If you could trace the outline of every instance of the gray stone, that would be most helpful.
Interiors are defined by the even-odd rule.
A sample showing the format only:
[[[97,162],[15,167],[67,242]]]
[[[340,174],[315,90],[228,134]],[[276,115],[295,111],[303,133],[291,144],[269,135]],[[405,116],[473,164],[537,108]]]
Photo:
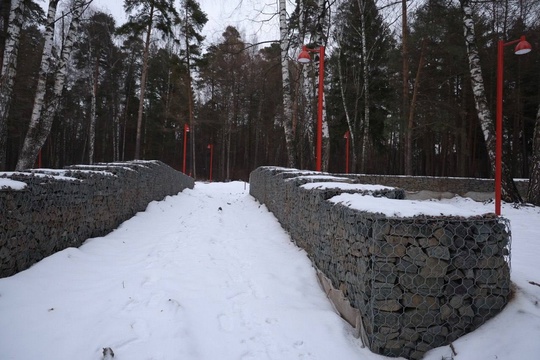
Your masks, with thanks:
[[[478,262],[478,259],[475,253],[471,251],[461,251],[457,253],[457,255],[452,259],[452,263],[456,268],[465,270],[475,268]]]
[[[394,327],[399,326],[401,314],[399,313],[394,312],[374,311],[373,320],[374,325],[377,326],[381,326]]]
[[[419,334],[416,329],[412,328],[404,327],[401,331],[400,338],[401,338],[408,341],[415,342],[420,338]]]
[[[401,298],[403,292],[400,287],[392,284],[382,283],[378,283],[373,283],[372,295],[376,300],[385,299],[397,299]]]
[[[429,257],[426,262],[426,264],[421,270],[419,274],[426,278],[444,278],[447,273],[448,265],[449,265],[447,261],[442,260],[435,258]]]
[[[479,270],[475,270],[475,276],[477,283],[484,284],[494,284],[498,283],[499,279],[499,273],[498,269],[477,269]]]
[[[440,312],[438,311],[424,310],[417,309],[413,310],[406,310],[403,315],[402,325],[406,327],[425,327],[432,326],[436,324],[440,323]]]
[[[474,315],[474,310],[473,310],[471,305],[465,305],[467,306],[462,306],[462,307],[458,309],[460,316],[465,317],[471,317],[471,319]]]
[[[434,247],[440,245],[440,241],[435,237],[423,237],[418,239],[418,243],[421,247],[425,248]]]
[[[420,266],[424,266],[428,257],[420,247],[414,246],[412,246],[408,248],[407,247],[406,252],[407,256],[411,259],[414,264]]]
[[[443,321],[446,320],[455,315],[455,311],[450,306],[445,304],[446,305],[441,306],[441,318]]]
[[[401,310],[402,308],[401,304],[396,300],[375,300],[373,303],[373,307],[376,309],[384,311],[393,312]]]
[[[369,249],[370,253],[376,256],[381,257],[403,257],[406,251],[406,247],[402,245],[393,245],[386,243],[378,242],[370,244]]]
[[[428,256],[432,258],[447,260],[450,260],[450,253],[448,247],[438,246],[434,246],[436,247],[431,247],[426,249]]]
[[[473,303],[476,308],[481,309],[501,309],[505,306],[506,302],[506,301],[505,297],[501,296],[495,296],[492,295],[484,297],[479,297],[475,298]]]
[[[418,271],[419,267],[411,262],[408,261],[403,258],[398,260],[397,265],[397,270],[401,272],[416,274]]]
[[[457,295],[450,298],[449,304],[452,308],[457,309],[461,307],[464,304],[465,296],[461,295]]]
[[[417,294],[409,293],[404,293],[403,295],[402,302],[404,307],[413,308],[435,310],[439,308],[439,303],[437,298],[432,296],[425,296]]]
[[[505,262],[504,258],[500,257],[489,257],[487,258],[481,258],[479,259],[476,267],[482,269],[494,269],[502,267],[506,262]]]

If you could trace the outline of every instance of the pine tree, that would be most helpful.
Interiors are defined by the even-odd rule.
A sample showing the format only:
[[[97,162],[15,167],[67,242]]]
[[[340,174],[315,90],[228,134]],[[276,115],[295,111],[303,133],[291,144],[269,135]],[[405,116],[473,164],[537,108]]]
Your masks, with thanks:
[[[134,159],[141,159],[142,128],[146,83],[148,72],[148,62],[153,29],[157,30],[165,36],[173,36],[173,26],[179,22],[179,16],[177,10],[175,9],[173,0],[124,0],[124,9],[129,15],[128,22],[119,29],[119,34],[132,34],[136,36],[140,36],[144,34],[144,41],[143,64],[140,85],[139,106],[138,111],[135,150]]]
[[[188,113],[190,126],[191,148],[191,158],[192,176],[196,178],[196,150],[197,128],[195,123],[193,94],[192,83],[192,67],[193,63],[200,59],[201,53],[201,44],[204,39],[201,33],[202,29],[208,20],[207,15],[201,10],[198,2],[194,0],[183,0],[183,4],[184,16],[182,20],[182,30],[185,40],[185,59],[187,74]]]

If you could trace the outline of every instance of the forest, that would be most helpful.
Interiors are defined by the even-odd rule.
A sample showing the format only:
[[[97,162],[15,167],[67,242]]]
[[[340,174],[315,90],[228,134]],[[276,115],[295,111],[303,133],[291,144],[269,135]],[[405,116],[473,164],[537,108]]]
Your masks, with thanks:
[[[540,205],[540,0],[312,0],[276,1],[280,39],[257,43],[255,34],[244,34],[231,25],[223,29],[220,41],[208,42],[203,35],[208,17],[197,0],[123,0],[128,21],[119,25],[111,15],[95,10],[91,0],[49,0],[44,10],[36,0],[0,0],[0,23],[0,172],[38,167],[59,168],[69,165],[147,159],[157,159],[200,180],[247,180],[251,171],[262,164],[315,170],[317,134],[322,133],[322,171],[336,172],[492,178],[495,170],[498,43],[525,39],[532,50],[528,54],[514,55],[514,44],[504,46],[502,134],[503,195],[506,200],[522,201],[513,184],[513,178],[529,179],[528,201]],[[302,64],[296,60],[303,45],[313,50],[311,63]],[[317,127],[319,96],[322,101],[322,127]],[[320,76],[320,54],[324,54],[324,76]]]

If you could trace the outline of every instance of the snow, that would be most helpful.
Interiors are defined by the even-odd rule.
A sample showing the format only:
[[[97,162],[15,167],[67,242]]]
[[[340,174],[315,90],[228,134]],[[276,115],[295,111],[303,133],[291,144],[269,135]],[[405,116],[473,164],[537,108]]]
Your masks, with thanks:
[[[423,215],[430,216],[464,216],[466,217],[477,216],[493,212],[493,210],[485,211],[475,208],[467,209],[455,206],[452,204],[447,204],[436,201],[427,201],[396,199],[391,199],[384,197],[363,196],[359,194],[342,193],[329,199],[330,202],[339,203],[357,210],[375,213],[381,213],[389,217],[411,217]]]
[[[12,180],[7,178],[0,178],[0,189],[2,189],[23,190],[27,185],[26,183],[19,181]]]
[[[2,359],[32,360],[37,359],[71,360],[102,359],[103,348],[111,348],[117,360],[158,359],[220,360],[235,359],[311,359],[370,360],[387,358],[372,353],[353,337],[351,327],[338,316],[318,284],[315,272],[305,252],[293,245],[274,217],[248,194],[249,185],[239,182],[225,183],[196,183],[195,188],[150,204],[145,212],[140,212],[107,236],[90,239],[81,247],[63,250],[43,260],[27,270],[8,278],[0,279],[0,350]],[[502,360],[537,359],[540,353],[540,285],[540,268],[536,265],[540,254],[539,230],[532,225],[540,223],[540,209],[536,207],[515,207],[503,203],[502,214],[512,222],[512,279],[518,289],[514,297],[502,313],[474,332],[454,342],[457,360],[497,359]],[[427,203],[452,206],[467,212],[492,213],[493,204],[482,204],[463,197]],[[425,360],[451,359],[451,349],[447,346],[430,351]]]
[[[344,190],[364,191],[368,191],[372,192],[374,191],[389,190],[396,189],[394,188],[380,185],[362,184],[357,184],[334,182],[322,182],[320,183],[317,182],[313,183],[309,183],[300,186],[308,190],[313,189],[329,189],[338,188]]]
[[[56,180],[71,181],[82,181],[76,178],[60,175],[62,172],[57,170],[53,173],[52,171],[47,171],[47,169],[40,169],[38,170],[34,170],[30,172],[0,172],[0,176],[4,177],[8,177],[16,175],[29,177],[31,176],[43,178],[51,178]]]

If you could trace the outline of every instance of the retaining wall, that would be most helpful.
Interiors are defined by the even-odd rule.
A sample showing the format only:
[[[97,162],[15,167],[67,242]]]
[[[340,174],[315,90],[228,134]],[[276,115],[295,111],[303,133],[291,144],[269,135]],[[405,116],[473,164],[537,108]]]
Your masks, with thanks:
[[[258,168],[250,175],[250,193],[270,210],[290,234],[296,244],[306,250],[313,263],[330,281],[334,289],[338,289],[360,316],[351,324],[357,327],[364,344],[374,352],[388,356],[401,356],[412,359],[420,359],[427,350],[444,345],[473,330],[501,311],[507,302],[510,294],[510,234],[508,221],[491,214],[466,218],[458,216],[419,216],[404,218],[386,216],[380,213],[356,210],[342,203],[331,202],[332,198],[343,193],[355,193],[359,196],[382,197],[403,201],[404,190],[394,188],[371,191],[345,190],[335,186],[306,189],[303,185],[312,182],[331,182],[354,183],[352,179],[278,168]]]
[[[174,195],[186,188],[193,188],[195,180],[158,161],[137,161],[133,162],[101,164],[90,166],[72,166],[62,170],[48,170],[40,169],[26,172],[0,173],[0,178],[8,179],[0,183],[7,184],[0,188],[0,277],[10,276],[29,267],[36,262],[56,252],[69,247],[78,247],[88,238],[102,236],[110,232],[138,212],[145,210],[149,202],[162,199],[168,195]]]
[[[429,191],[440,193],[450,193],[451,195],[470,196],[474,197],[478,193],[487,194],[482,198],[493,197],[494,189],[494,180],[490,179],[455,177],[406,176],[388,175],[350,174],[340,174],[339,176],[345,177],[351,179],[356,182],[367,184],[378,184],[402,188],[410,192]],[[526,200],[527,197],[528,179],[513,179],[522,199]]]

